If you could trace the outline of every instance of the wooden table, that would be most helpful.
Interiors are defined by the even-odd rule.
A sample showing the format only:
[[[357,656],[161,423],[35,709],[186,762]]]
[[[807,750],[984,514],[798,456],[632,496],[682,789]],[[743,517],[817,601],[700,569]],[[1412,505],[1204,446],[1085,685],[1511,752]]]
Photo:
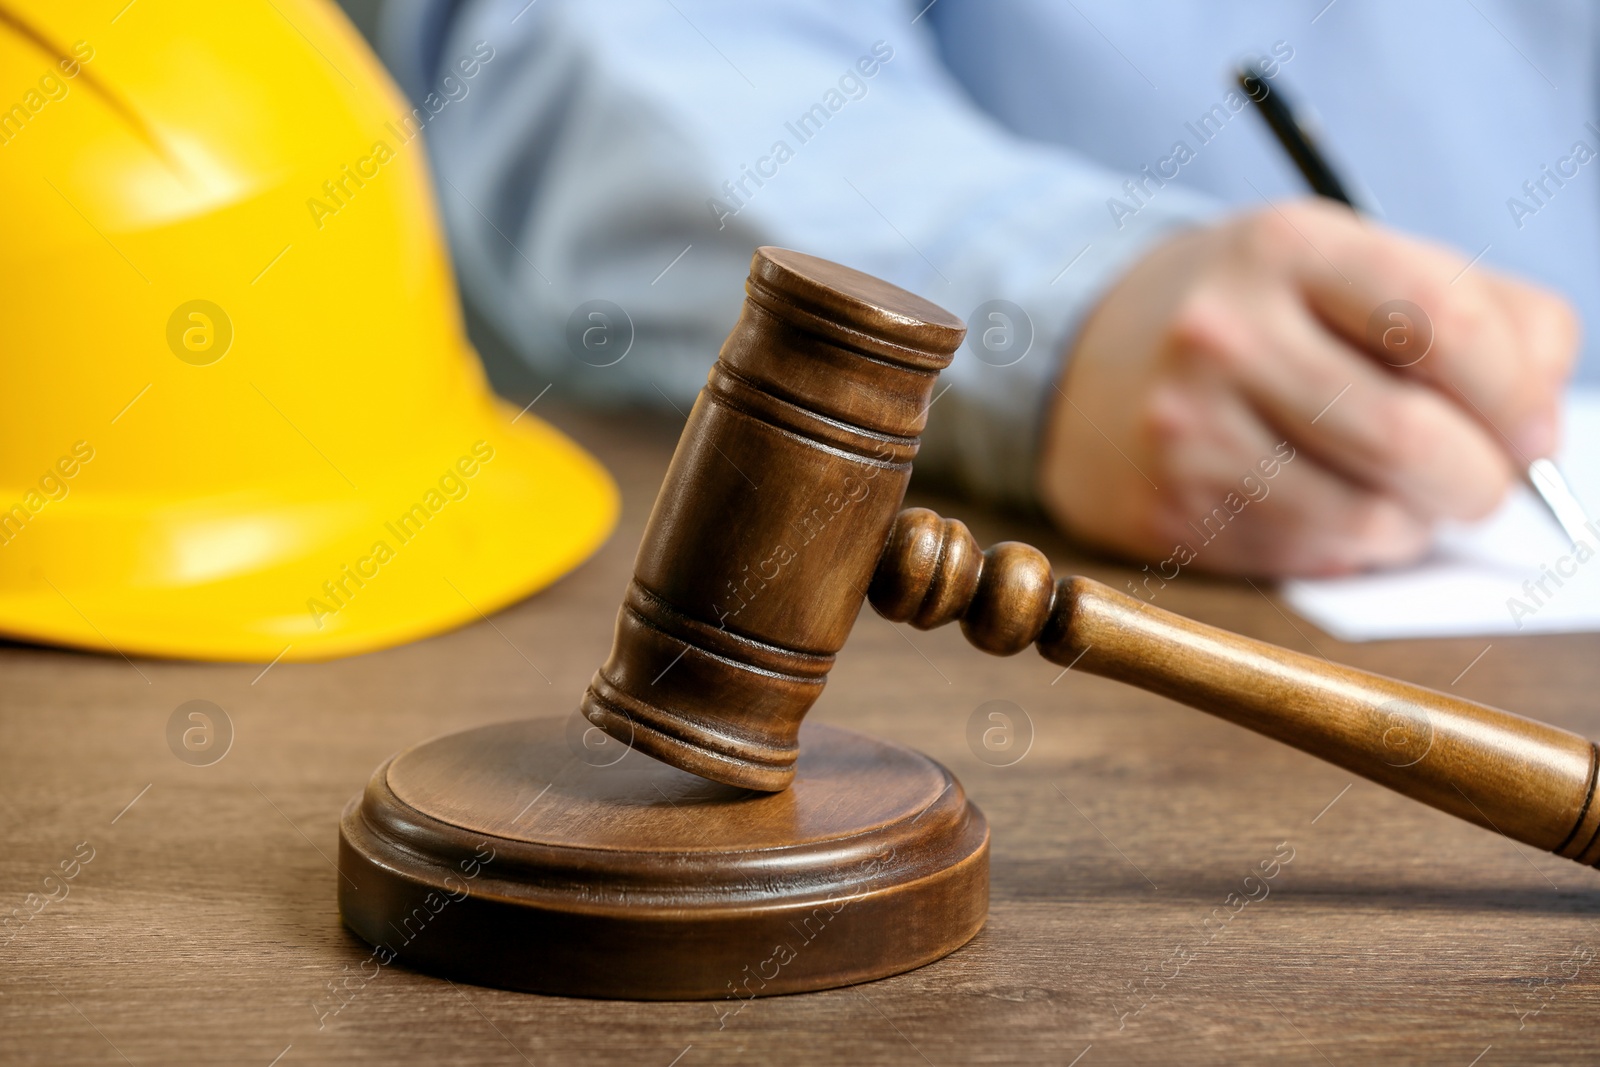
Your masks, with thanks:
[[[141,661],[19,646],[0,646],[0,901],[15,908],[86,841],[94,856],[0,955],[0,1064],[628,1064],[792,1064],[1424,1063],[1445,1065],[1594,1062],[1600,1006],[1600,875],[1458,822],[1276,744],[1150,695],[1054,667],[1031,653],[1000,661],[968,649],[957,632],[915,633],[864,613],[813,716],[914,744],[954,769],[993,824],[993,901],[988,926],[967,948],[922,970],[867,986],[744,1004],[602,1002],[529,996],[450,984],[393,967],[333,994],[369,952],[342,929],[335,907],[336,818],[385,755],[430,735],[517,716],[568,714],[607,648],[619,597],[678,427],[641,419],[557,416],[617,474],[626,499],[620,529],[595,559],[554,588],[481,624],[391,651],[323,665],[211,665]],[[1222,626],[1600,735],[1600,661],[1593,636],[1339,645],[1249,585],[1183,575],[1156,603]],[[174,707],[195,698],[219,704],[236,730],[232,750],[214,766],[187,766],[169,751],[165,729]],[[1014,766],[990,766],[968,749],[968,719],[990,700],[1021,706],[1036,736]],[[1048,549],[1056,563],[1123,587],[1127,572],[1083,557],[1028,522],[925,497],[922,501],[968,517],[982,542],[1018,536]],[[1246,883],[1264,860],[1276,878]]]

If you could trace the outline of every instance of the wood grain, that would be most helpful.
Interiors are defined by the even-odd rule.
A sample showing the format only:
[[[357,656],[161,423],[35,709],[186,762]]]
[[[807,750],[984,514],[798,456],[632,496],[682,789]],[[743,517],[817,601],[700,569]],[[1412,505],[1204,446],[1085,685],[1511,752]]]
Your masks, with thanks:
[[[1005,541],[981,552],[966,525],[924,508],[909,508],[897,515],[868,594],[882,616],[927,630],[956,620],[970,643],[995,655],[1013,655],[1035,643],[1045,659],[1156,692],[1288,744],[1410,797],[1495,832],[1591,866],[1600,860],[1600,805],[1595,804],[1600,747],[1571,731],[1404,681],[1373,674],[1198,623],[1082,576],[1054,579],[1047,557],[1029,544]]]
[[[708,781],[615,743],[584,720],[569,716],[514,720],[445,735],[406,750],[380,767],[341,820],[339,905],[346,923],[373,947],[369,973],[398,961],[433,974],[500,988],[565,995],[650,1000],[710,1000],[725,1013],[739,1012],[753,998],[834,988],[897,974],[939,959],[969,941],[987,918],[988,825],[947,770],[908,747],[824,724],[807,724],[793,785],[779,793],[760,793]],[[584,744],[588,732],[607,739],[598,749]]]
[[[563,414],[558,421],[616,471],[625,493],[622,526],[596,560],[540,596],[464,630],[390,651],[326,664],[259,666],[156,663],[15,646],[0,646],[0,894],[13,909],[86,840],[96,856],[0,953],[0,1060],[15,1065],[148,1064],[403,1064],[739,1065],[1071,1064],[1165,1064],[1398,1064],[1495,1065],[1591,1062],[1600,1004],[1597,874],[1435,812],[1274,742],[1145,692],[1034,658],[998,659],[974,651],[954,628],[922,634],[864,614],[810,717],[908,743],[952,768],[989,819],[993,836],[991,921],[969,946],[919,971],[852,989],[754,1001],[725,1019],[709,1003],[622,1003],[551,998],[452,985],[392,966],[361,983],[368,947],[342,929],[335,906],[337,821],[350,795],[386,757],[429,736],[522,716],[569,714],[611,642],[616,606],[681,424]],[[1187,573],[1160,592],[1156,605],[1247,635],[1527,714],[1588,736],[1600,735],[1600,666],[1592,635],[1342,645],[1282,611],[1264,590]],[[912,501],[964,516],[982,543],[1021,539],[1042,547],[1057,572],[1085,574],[1120,590],[1135,573],[1080,554],[1036,524],[913,490]],[[181,764],[164,740],[170,713],[191,698],[218,703],[235,726],[232,750],[209,768]],[[973,714],[1001,700],[1024,712],[1034,736],[1021,762],[993,767],[967,747]],[[1286,843],[1294,858],[1265,881],[1261,870]],[[355,987],[343,1009],[320,1017],[335,1002],[329,982]]]

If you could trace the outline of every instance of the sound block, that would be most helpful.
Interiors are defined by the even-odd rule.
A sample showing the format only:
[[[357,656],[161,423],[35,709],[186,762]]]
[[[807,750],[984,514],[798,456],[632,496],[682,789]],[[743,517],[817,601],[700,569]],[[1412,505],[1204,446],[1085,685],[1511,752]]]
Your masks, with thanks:
[[[894,975],[939,959],[970,940],[985,922],[988,899],[988,827],[946,768],[903,746],[820,724],[803,725],[796,779],[783,793],[757,793],[705,780],[633,751],[575,717],[505,722],[440,737],[403,752],[380,767],[341,819],[339,905],[346,925],[374,947],[374,958],[477,984],[556,995],[638,999],[740,998],[825,989]]]

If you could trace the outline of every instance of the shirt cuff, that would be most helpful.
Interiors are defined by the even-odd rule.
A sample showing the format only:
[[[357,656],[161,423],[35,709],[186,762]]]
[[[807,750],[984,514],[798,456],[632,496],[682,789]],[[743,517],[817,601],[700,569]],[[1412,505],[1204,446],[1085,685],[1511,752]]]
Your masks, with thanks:
[[[1077,189],[1039,197],[1020,196],[1014,187],[1005,196],[1026,209],[975,215],[949,248],[929,253],[934,262],[959,264],[944,269],[949,285],[932,278],[918,289],[966,319],[969,335],[937,386],[917,462],[919,481],[938,483],[984,503],[1038,510],[1037,470],[1043,430],[1066,359],[1089,314],[1108,290],[1153,248],[1183,228],[1208,223],[1228,213],[1224,204],[1177,188],[1162,188],[1131,215]],[[1061,222],[1042,226],[1038,219],[1053,216]],[[1127,208],[1134,202],[1126,195],[1116,198]]]

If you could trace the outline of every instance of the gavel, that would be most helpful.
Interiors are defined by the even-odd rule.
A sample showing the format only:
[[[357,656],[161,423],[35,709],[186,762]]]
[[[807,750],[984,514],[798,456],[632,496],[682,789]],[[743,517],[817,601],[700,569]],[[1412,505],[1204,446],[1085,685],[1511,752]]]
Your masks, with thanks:
[[[1142,687],[1264,734],[1465,820],[1588,865],[1600,860],[1600,806],[1593,804],[1600,749],[1579,735],[1505,711],[1284,649],[1183,618],[1083,577],[1055,578],[1043,552],[1013,541],[981,550],[964,524],[921,509],[900,510],[937,380],[966,335],[962,321],[926,300],[866,274],[795,251],[763,247],[753,257],[743,310],[692,410],[647,527],[618,618],[613,649],[581,700],[582,714],[607,734],[657,759],[713,781],[763,792],[781,792],[794,779],[801,723],[818,696],[864,602],[891,620],[926,629],[957,621],[969,642],[989,654],[1013,655],[1034,644],[1048,661]]]
[[[793,251],[762,247],[754,255],[742,311],[692,410],[645,531],[610,653],[580,701],[581,714],[485,724],[421,742],[384,761],[341,818],[338,890],[343,921],[372,946],[373,971],[393,960],[459,980],[563,996],[714,1000],[719,1028],[755,997],[832,988],[901,973],[942,958],[977,936],[988,914],[989,823],[946,767],[905,746],[821,723],[802,724],[865,602],[890,619],[925,629],[958,621],[972,645],[1005,656],[1035,645],[1048,660],[1144,687],[1278,739],[1469,821],[1588,864],[1600,853],[1600,810],[1592,803],[1600,750],[1576,735],[1522,717],[1203,626],[1078,576],[1056,580],[1043,553],[1017,542],[981,549],[964,525],[921,509],[900,510],[938,376],[964,339],[964,324],[939,307],[868,275]]]

